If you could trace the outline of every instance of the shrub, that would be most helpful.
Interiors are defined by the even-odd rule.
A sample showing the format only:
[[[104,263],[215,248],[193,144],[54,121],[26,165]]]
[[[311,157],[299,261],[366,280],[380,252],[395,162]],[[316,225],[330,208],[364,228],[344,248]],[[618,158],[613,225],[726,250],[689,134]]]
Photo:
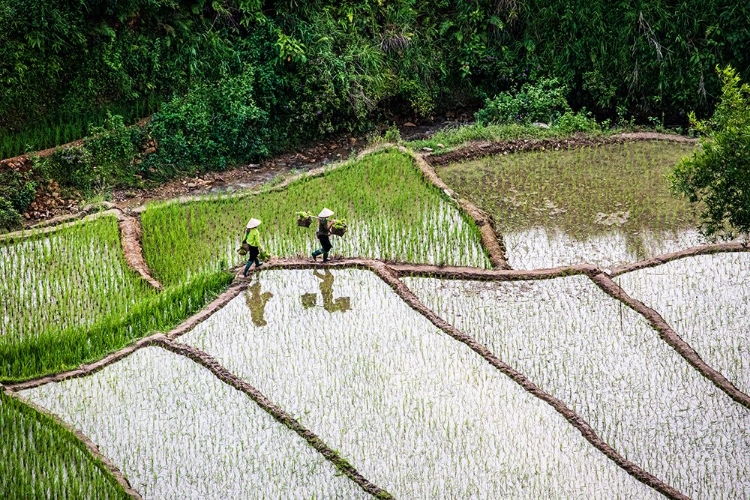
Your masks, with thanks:
[[[126,126],[122,116],[108,113],[104,125],[100,127],[96,126],[91,126],[91,136],[85,140],[85,146],[91,154],[93,164],[98,167],[100,182],[108,184],[128,184],[132,182],[135,172],[133,160],[137,151],[132,137],[131,128]]]
[[[496,123],[496,124],[541,122],[552,123],[560,116],[571,110],[566,99],[567,88],[554,79],[543,79],[536,83],[524,83],[520,90],[514,93],[508,92],[503,92],[497,95],[492,99],[486,99],[485,107],[475,114],[476,121],[483,124]]]
[[[266,156],[268,152],[264,138],[268,133],[267,114],[255,104],[253,94],[253,71],[247,68],[242,74],[224,80],[218,83],[200,85],[183,97],[175,98],[162,106],[161,110],[153,116],[148,127],[149,135],[159,143],[159,152],[148,157],[148,164],[168,177],[179,171],[189,171],[194,169],[223,170],[237,162]]]
[[[8,171],[0,173],[0,196],[4,199],[10,202],[15,211],[21,214],[25,212],[36,196],[36,183],[30,180],[29,176],[16,171]]]
[[[0,232],[5,232],[14,230],[20,228],[23,220],[21,215],[13,206],[9,199],[2,197],[0,199]]]
[[[690,114],[691,125],[701,134],[701,148],[691,157],[683,159],[675,168],[671,175],[672,188],[676,192],[687,196],[690,201],[701,205],[702,230],[708,237],[731,238],[739,234],[750,235],[750,84],[740,84],[740,78],[734,69],[728,66],[724,70],[717,68],[723,87],[720,101],[711,120],[697,121],[694,112]]]
[[[567,111],[554,122],[552,126],[554,129],[564,133],[585,132],[599,131],[600,129],[599,125],[591,115],[591,112],[587,113],[584,108],[581,112],[575,113],[571,111]]]
[[[56,149],[49,157],[35,160],[35,167],[44,177],[57,181],[59,185],[84,191],[90,191],[99,176],[99,169],[94,165],[92,155],[84,145],[75,145]]]

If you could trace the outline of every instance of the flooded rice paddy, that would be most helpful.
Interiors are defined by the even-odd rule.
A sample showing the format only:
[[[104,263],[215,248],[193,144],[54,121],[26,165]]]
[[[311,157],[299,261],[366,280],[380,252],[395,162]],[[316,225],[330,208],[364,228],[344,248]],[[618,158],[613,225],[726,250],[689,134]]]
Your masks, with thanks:
[[[750,461],[739,457],[750,457],[750,412],[733,401],[702,376],[660,338],[643,317],[606,295],[586,277],[578,276],[538,282],[489,283],[410,278],[405,282],[436,314],[485,345],[500,358],[526,375],[543,389],[558,397],[589,422],[604,440],[628,458],[689,496],[697,498],[746,498],[750,493]]]
[[[123,472],[137,490],[147,499],[266,498],[368,498],[357,485],[337,473],[336,469],[297,435],[276,421],[246,396],[218,380],[212,373],[190,360],[157,347],[147,347],[91,376],[43,386],[24,393],[29,399],[49,409],[90,437]]]
[[[696,499],[750,498],[750,411],[716,388],[662,339],[645,318],[606,294],[585,275],[534,281],[485,282],[406,277],[401,279],[428,308],[576,413],[571,419],[491,365],[487,356],[450,336],[414,309],[378,275],[366,270],[320,268],[304,270],[266,269],[252,275],[244,291],[175,342],[208,353],[234,378],[252,386],[317,437],[369,482],[399,498],[646,499],[660,496],[584,438],[582,420],[618,454],[683,494]],[[347,236],[334,240],[334,254],[389,260],[490,268],[476,224],[439,190],[425,182],[407,156],[392,151],[280,190],[246,197],[150,206],[142,216],[145,259],[167,288],[161,292],[150,289],[123,263],[115,219],[0,247],[2,306],[0,356],[27,364],[57,344],[23,344],[24,350],[2,352],[9,339],[33,340],[36,332],[75,326],[85,333],[97,325],[101,336],[128,340],[171,327],[215,297],[233,278],[223,270],[241,261],[234,251],[248,214],[261,214],[264,246],[278,256],[308,254],[316,243],[313,230],[296,227],[294,212],[333,199],[350,224]],[[89,437],[144,498],[367,498],[365,490],[301,437],[304,433],[221,378],[216,369],[159,346],[144,347],[92,374],[23,390],[21,394]],[[666,143],[636,143],[495,157],[445,168],[438,172],[456,191],[494,215],[511,266],[520,270],[588,262],[604,269],[703,243],[687,205],[669,195],[664,174],[691,146]],[[703,359],[746,393],[750,387],[750,253],[729,253],[686,258],[614,278],[627,293],[656,310]],[[0,397],[0,428],[7,443],[0,451],[0,491],[23,492],[15,478],[39,476],[37,497],[49,497],[63,477],[76,476],[72,491],[99,498],[123,498],[125,493],[72,435],[9,394]],[[39,372],[6,363],[11,382]],[[95,359],[125,344],[114,342],[98,349]],[[68,342],[85,346],[93,342],[82,335]],[[22,475],[1,474],[9,468],[24,468]],[[180,310],[155,322],[160,311]]]
[[[508,263],[517,270],[583,263],[589,263],[608,268],[702,243],[702,239],[695,230],[696,219],[688,203],[672,196],[666,175],[680,158],[691,153],[695,146],[682,143],[640,141],[569,150],[543,151],[489,157],[439,168],[438,174],[453,189],[493,215],[506,247]]]
[[[689,343],[708,364],[721,372],[743,392],[750,393],[750,253],[727,253],[692,257],[675,261],[656,267],[626,273],[615,279],[631,295],[659,312],[681,337]]]

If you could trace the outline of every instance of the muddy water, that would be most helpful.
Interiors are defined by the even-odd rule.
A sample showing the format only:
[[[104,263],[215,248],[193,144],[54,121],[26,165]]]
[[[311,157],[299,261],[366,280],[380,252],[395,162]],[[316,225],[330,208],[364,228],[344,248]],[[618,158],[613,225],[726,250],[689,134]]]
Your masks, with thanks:
[[[103,454],[113,461],[145,499],[268,498],[342,498],[362,499],[371,498],[307,444],[302,438],[276,421],[245,395],[218,380],[212,373],[190,360],[157,347],[147,347],[90,376],[35,388],[24,392],[24,396],[51,411],[89,436]]]
[[[750,498],[750,413],[709,382],[663,341],[641,316],[605,294],[586,278],[579,276],[536,282],[502,283],[463,282],[418,278],[407,279],[406,284],[436,313],[465,333],[472,335],[502,359],[525,374],[542,388],[562,400],[589,422],[599,435],[623,455],[688,496],[695,498]]]
[[[580,434],[549,406],[530,395],[464,345],[448,337],[403,302],[385,283],[367,271],[261,271],[256,287],[236,299],[189,334],[176,340],[209,352],[231,371],[254,385],[346,457],[367,478],[400,498],[653,498],[656,494],[627,474],[586,442]]]
[[[508,263],[514,268],[527,269],[584,263],[594,264],[607,268],[700,244],[703,240],[694,229],[697,223],[689,203],[671,195],[667,175],[679,160],[693,151],[691,144],[644,141],[588,148],[500,155],[438,168],[438,173],[445,182],[459,193],[493,215],[506,246]]]

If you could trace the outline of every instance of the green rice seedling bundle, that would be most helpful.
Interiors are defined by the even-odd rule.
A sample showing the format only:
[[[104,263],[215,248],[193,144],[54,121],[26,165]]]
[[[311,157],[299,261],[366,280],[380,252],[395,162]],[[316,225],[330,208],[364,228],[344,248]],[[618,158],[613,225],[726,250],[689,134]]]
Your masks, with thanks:
[[[81,430],[95,442],[103,454],[115,463],[138,491],[147,499],[286,498],[320,498],[365,499],[370,497],[295,433],[274,419],[243,393],[222,382],[209,371],[191,360],[157,347],[146,347],[90,376],[42,386],[23,392],[27,397]]]
[[[0,391],[0,479],[0,497],[7,500],[80,498],[101,499],[126,499],[130,498],[97,458],[92,455],[75,435],[48,417]]]
[[[748,498],[750,490],[750,413],[707,380],[663,340],[641,316],[604,293],[586,277],[576,276],[536,282],[489,283],[410,278],[405,281],[425,304],[460,330],[473,336],[502,359],[526,375],[540,387],[563,401],[586,420],[603,439],[623,455],[691,498]]]
[[[384,282],[368,271],[268,271],[259,272],[255,289],[238,298],[179,340],[211,353],[221,364],[259,389],[350,460],[363,475],[398,498],[595,498],[602,495],[613,498],[657,498],[657,494],[624,472],[594,448],[553,409],[518,386],[466,346],[447,336],[407,305]]]
[[[724,253],[698,256],[673,261],[656,267],[631,272],[615,278],[628,293],[658,311],[676,332],[695,349],[704,361],[719,371],[745,393],[750,393],[750,253]]]
[[[303,179],[278,192],[266,192],[242,198],[221,198],[186,204],[151,205],[142,216],[144,253],[151,270],[161,282],[170,284],[182,281],[195,274],[241,263],[241,258],[235,253],[249,217],[262,219],[261,233],[262,245],[275,256],[309,255],[319,245],[312,228],[306,230],[296,225],[296,214],[301,209],[314,211],[326,206],[335,210],[337,218],[344,218],[351,223],[346,237],[334,241],[334,254],[390,259],[405,261],[490,267],[489,260],[481,246],[479,233],[473,222],[465,216],[434,187],[427,184],[409,156],[396,151],[369,155],[345,167],[326,173],[323,177]]]
[[[509,263],[516,268],[534,268],[588,262],[607,267],[698,244],[702,240],[693,229],[697,222],[687,202],[671,195],[666,175],[678,160],[692,151],[691,144],[642,141],[596,147],[499,155],[453,165],[440,169],[439,174],[454,190],[494,215],[500,232],[504,235]]]

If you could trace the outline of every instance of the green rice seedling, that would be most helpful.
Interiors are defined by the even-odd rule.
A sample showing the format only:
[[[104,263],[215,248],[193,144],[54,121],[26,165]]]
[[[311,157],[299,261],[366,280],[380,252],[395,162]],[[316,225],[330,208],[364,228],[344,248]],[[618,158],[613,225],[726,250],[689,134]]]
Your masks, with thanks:
[[[29,341],[49,331],[88,327],[107,316],[126,314],[140,300],[154,296],[158,293],[127,266],[121,247],[117,220],[114,215],[60,229],[47,236],[34,236],[9,244],[0,244],[0,294],[3,298],[0,308],[1,335],[0,345]]]
[[[120,468],[136,490],[146,498],[154,499],[175,498],[196,500],[222,498],[333,498],[365,500],[371,497],[345,476],[294,432],[275,420],[248,397],[216,378],[211,372],[190,360],[157,347],[146,347],[90,376],[42,386],[23,392],[25,396],[81,430],[94,441],[102,452]]]
[[[623,455],[691,498],[746,498],[750,490],[750,435],[750,413],[717,388],[660,338],[643,317],[607,295],[586,277],[577,276],[536,282],[490,283],[411,278],[405,281],[425,304],[461,331],[473,336],[499,357],[526,375],[542,389],[559,398],[585,419],[604,440]]]
[[[671,195],[666,175],[681,157],[690,153],[694,146],[690,144],[643,141],[566,150],[542,151],[494,156],[448,166],[438,171],[443,180],[459,193],[494,215],[499,230],[504,235],[509,263],[516,268],[532,268],[588,262],[607,267],[698,244],[702,241],[695,230],[696,219],[688,203]]]
[[[594,448],[552,408],[503,375],[465,345],[450,338],[402,301],[387,284],[368,271],[266,271],[259,272],[256,291],[240,296],[179,340],[210,353],[224,366],[259,389],[350,460],[364,476],[399,498],[597,498],[603,490],[611,498],[655,498],[659,495],[630,476]]]
[[[333,240],[334,254],[416,262],[490,267],[490,263],[480,243],[481,239],[474,222],[466,216],[436,188],[427,184],[409,156],[395,150],[370,155],[318,178],[301,179],[280,191],[271,191],[240,198],[221,197],[193,203],[150,205],[142,216],[144,254],[151,270],[162,283],[174,284],[206,271],[213,271],[242,262],[235,252],[248,219],[254,217],[263,220],[261,228],[262,245],[274,256],[309,255],[318,245],[313,227],[307,230],[296,225],[297,212],[316,211],[325,206],[335,210],[337,218],[344,218],[349,222],[346,237]]]
[[[120,499],[124,500],[130,498],[100,461],[92,455],[75,435],[48,417],[0,391],[0,478],[0,496],[5,500],[50,499],[73,498]]]
[[[191,281],[168,288],[157,295],[144,298],[132,305],[127,312],[110,314],[87,326],[70,326],[66,328],[47,328],[31,339],[0,344],[0,381],[17,381],[74,368],[82,363],[95,361],[137,339],[157,331],[167,331],[177,325],[196,312],[228,286],[234,276],[224,272],[195,276]]]
[[[724,375],[745,393],[750,393],[750,253],[724,253],[698,256],[673,261],[656,267],[630,272],[616,278],[620,285],[631,295],[658,311],[676,332],[695,349],[704,361]]]
[[[48,235],[31,234],[26,239],[13,243],[0,244],[0,334],[0,380],[18,380],[76,367],[82,363],[93,361],[153,331],[172,327],[200,308],[231,281],[231,276],[223,273],[197,276],[163,292],[159,293],[126,265],[120,244],[117,219],[108,216],[60,229]]]

